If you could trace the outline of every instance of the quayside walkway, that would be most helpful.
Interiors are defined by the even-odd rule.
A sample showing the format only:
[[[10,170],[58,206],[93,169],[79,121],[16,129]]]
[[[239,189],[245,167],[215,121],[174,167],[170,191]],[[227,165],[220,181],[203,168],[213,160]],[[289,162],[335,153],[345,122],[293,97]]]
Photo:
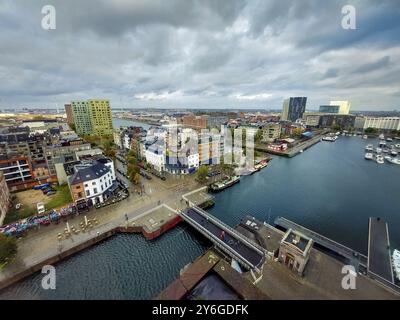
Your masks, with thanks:
[[[232,258],[251,270],[259,271],[265,260],[265,251],[263,248],[249,240],[249,239],[200,208],[196,206],[192,206],[180,212],[179,211],[180,216],[190,225],[215,244],[220,249]]]

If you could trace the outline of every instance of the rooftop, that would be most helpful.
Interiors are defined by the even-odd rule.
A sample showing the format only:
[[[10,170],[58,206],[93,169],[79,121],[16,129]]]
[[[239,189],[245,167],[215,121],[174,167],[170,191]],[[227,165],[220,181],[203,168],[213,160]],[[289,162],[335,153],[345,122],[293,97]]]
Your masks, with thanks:
[[[110,172],[110,169],[103,163],[96,161],[89,164],[79,164],[75,166],[75,173],[70,177],[69,178],[69,183],[72,184],[76,184],[96,179],[101,177]]]
[[[303,252],[306,250],[308,244],[312,240],[299,232],[289,229],[282,240],[282,241],[290,244],[295,246]]]

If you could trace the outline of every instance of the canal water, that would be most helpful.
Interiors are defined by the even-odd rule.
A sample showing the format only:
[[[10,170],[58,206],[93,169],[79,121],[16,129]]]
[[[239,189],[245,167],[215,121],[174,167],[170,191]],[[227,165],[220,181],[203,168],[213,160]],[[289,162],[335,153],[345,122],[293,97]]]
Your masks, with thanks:
[[[146,123],[140,122],[139,122],[127,119],[125,119],[113,118],[113,125],[114,129],[122,127],[133,126],[140,127],[138,126],[145,128],[143,129],[147,130],[152,126]]]
[[[380,165],[372,161],[364,160],[364,148],[367,143],[377,143],[377,140],[364,140],[358,137],[341,137],[335,142],[321,142],[292,159],[276,157],[270,162],[268,167],[250,176],[243,177],[240,183],[215,195],[216,205],[208,211],[233,227],[244,215],[249,214],[263,221],[272,221],[278,216],[283,216],[364,253],[367,253],[368,220],[369,216],[380,216],[388,222],[392,248],[400,248],[400,166],[387,163]],[[177,277],[182,268],[204,252],[210,244],[184,223],[154,241],[147,241],[140,235],[118,235],[70,258],[57,265],[57,290],[42,290],[41,285],[42,274],[38,273],[0,293],[0,299],[19,298],[54,299],[148,299],[153,297]]]

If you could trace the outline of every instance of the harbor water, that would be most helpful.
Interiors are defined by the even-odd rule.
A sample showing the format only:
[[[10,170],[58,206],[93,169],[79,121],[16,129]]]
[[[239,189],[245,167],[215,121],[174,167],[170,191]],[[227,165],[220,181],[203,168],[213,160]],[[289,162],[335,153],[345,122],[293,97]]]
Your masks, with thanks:
[[[357,250],[367,254],[368,220],[369,216],[379,216],[388,222],[392,248],[400,248],[400,166],[387,163],[381,165],[364,159],[364,148],[367,143],[377,144],[377,140],[364,140],[359,137],[341,137],[335,142],[321,142],[293,158],[274,157],[267,168],[250,176],[242,177],[241,182],[215,195],[216,205],[208,211],[233,227],[247,214],[251,215],[262,221],[272,221],[278,216],[283,216]],[[156,295],[179,275],[181,269],[204,252],[211,244],[184,223],[153,241],[147,241],[140,235],[118,235],[57,264],[57,290],[42,290],[41,285],[42,274],[38,273],[0,292],[0,299],[21,298],[47,299],[150,299]]]

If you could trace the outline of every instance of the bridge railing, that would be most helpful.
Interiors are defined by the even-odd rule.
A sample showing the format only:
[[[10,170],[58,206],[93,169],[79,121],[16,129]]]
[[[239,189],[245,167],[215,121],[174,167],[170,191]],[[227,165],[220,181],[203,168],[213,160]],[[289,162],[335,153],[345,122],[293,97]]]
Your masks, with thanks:
[[[236,230],[221,221],[208,213],[204,210],[196,206],[195,206],[191,208],[195,210],[207,219],[212,221],[214,223],[221,228],[227,230],[233,236],[237,239],[243,242],[248,246],[252,248],[258,252],[260,254],[265,255],[265,249],[260,246],[241,234]]]
[[[217,237],[211,233],[209,231],[196,221],[190,217],[184,212],[180,212],[180,214],[184,217],[186,221],[200,232],[208,239],[213,242],[220,248],[224,251],[226,252],[241,263],[241,264],[250,269],[254,269],[257,271],[259,271],[258,267],[239,254],[232,248],[227,244]]]

